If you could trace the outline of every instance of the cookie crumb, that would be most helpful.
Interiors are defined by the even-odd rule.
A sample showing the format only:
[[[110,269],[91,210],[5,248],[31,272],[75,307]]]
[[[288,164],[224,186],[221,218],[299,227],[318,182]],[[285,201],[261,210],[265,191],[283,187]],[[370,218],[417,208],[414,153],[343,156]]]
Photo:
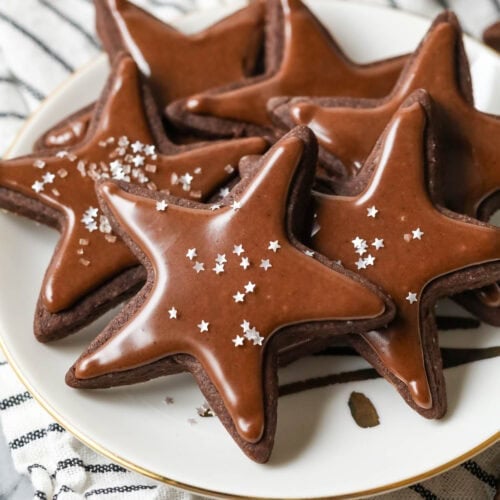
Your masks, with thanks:
[[[214,415],[213,411],[210,407],[207,402],[204,402],[201,406],[196,409],[199,416],[202,417],[213,417]]]

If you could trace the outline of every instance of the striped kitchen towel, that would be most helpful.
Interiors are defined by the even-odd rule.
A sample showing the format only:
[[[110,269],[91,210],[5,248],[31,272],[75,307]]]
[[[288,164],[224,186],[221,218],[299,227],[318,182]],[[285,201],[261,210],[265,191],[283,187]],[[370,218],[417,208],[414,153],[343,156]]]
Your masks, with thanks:
[[[75,70],[96,56],[101,51],[94,29],[94,12],[91,0],[0,0],[0,153],[6,150],[26,118],[34,111],[48,94]],[[178,491],[128,471],[93,452],[59,426],[33,399],[17,379],[5,360],[0,355],[0,421],[17,472],[31,478],[34,498],[55,500],[108,499],[181,500],[200,498],[193,495]],[[498,444],[479,456],[436,478],[378,498],[389,500],[435,499],[472,500],[492,499],[495,495],[497,478],[500,473],[500,448]],[[444,8],[452,8],[458,13],[466,30],[479,38],[485,27],[500,18],[500,0],[363,0],[396,8],[403,8],[431,17]],[[189,12],[229,3],[233,0],[135,0],[138,4],[150,10],[166,21],[170,21]],[[14,498],[14,491],[12,471],[5,467],[0,472],[0,500]],[[4,446],[0,432],[0,449]],[[24,490],[20,498],[27,498]],[[0,451],[0,468],[3,455]]]

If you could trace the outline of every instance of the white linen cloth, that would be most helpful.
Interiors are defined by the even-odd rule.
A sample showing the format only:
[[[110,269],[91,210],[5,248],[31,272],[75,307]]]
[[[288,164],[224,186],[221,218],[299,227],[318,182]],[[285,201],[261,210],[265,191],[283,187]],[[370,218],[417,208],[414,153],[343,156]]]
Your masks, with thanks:
[[[6,150],[26,118],[35,111],[43,99],[75,70],[96,56],[100,50],[94,28],[94,12],[91,0],[0,0],[0,154]],[[93,452],[59,426],[29,395],[0,354],[0,416],[3,429],[17,472],[30,477],[34,490],[34,498],[53,500],[107,499],[182,500],[200,498],[188,493],[178,491],[126,470]],[[494,497],[496,479],[500,471],[500,447],[496,445],[477,457],[438,477],[380,498],[399,500],[426,499],[489,499]],[[406,8],[431,17],[445,7],[455,9],[467,31],[479,38],[485,27],[500,18],[500,0],[364,0],[399,8]],[[209,9],[213,6],[228,3],[232,0],[135,0],[138,4],[150,10],[168,22],[195,9]],[[0,500],[7,499],[7,491],[0,483]]]

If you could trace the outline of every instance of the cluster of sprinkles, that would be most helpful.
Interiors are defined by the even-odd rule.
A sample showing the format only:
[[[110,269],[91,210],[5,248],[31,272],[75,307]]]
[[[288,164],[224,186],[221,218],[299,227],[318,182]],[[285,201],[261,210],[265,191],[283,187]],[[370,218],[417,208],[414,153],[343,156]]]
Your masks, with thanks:
[[[40,179],[35,181],[31,186],[33,190],[37,193],[41,193],[46,191],[47,185],[53,184],[57,177],[64,178],[67,176],[67,172],[65,169],[61,169],[55,174],[52,172],[47,171],[40,176]],[[46,165],[45,161],[40,159],[36,159],[33,163],[33,167],[39,169],[45,169]],[[57,188],[53,187],[50,190],[51,194],[59,198],[60,194]],[[68,154],[64,152],[59,152],[57,156],[60,158]]]
[[[376,237],[369,243],[364,239],[357,235],[351,242],[353,246],[355,254],[360,257],[355,263],[357,270],[362,270],[375,265],[376,258],[369,252],[370,246],[376,251],[378,251],[385,247],[383,238]],[[410,242],[414,240],[422,240],[424,233],[419,226],[415,229],[411,230],[411,233],[404,233],[402,237],[406,242]],[[416,292],[408,291],[408,295],[404,298],[411,304],[418,302],[418,296]],[[380,211],[373,205],[367,209],[367,217],[375,219]],[[364,254],[367,254],[364,258]]]
[[[143,185],[153,191],[157,190],[157,185],[151,180],[151,175],[157,172],[157,164],[158,156],[155,144],[145,144],[139,141],[133,141],[126,136],[112,137],[99,141],[98,146],[103,149],[109,150],[105,161],[92,161],[87,158],[79,157],[76,153],[65,151],[59,151],[55,156],[76,164],[76,170],[82,177],[97,181],[103,179],[110,179]],[[50,188],[50,194],[59,198],[61,185],[57,189],[54,185],[55,181],[68,177],[69,171],[61,167],[57,172],[44,171],[31,187],[37,193],[47,192]],[[171,186],[181,185],[183,191],[188,192],[190,197],[197,199],[201,199],[202,193],[191,188],[196,175],[202,175],[202,167],[195,167],[192,172],[185,172],[171,173]],[[92,206],[80,218],[86,230],[90,232],[98,230],[106,235],[112,233],[106,218],[102,215],[98,218]],[[40,158],[33,161],[33,167],[42,170],[46,169],[47,163]],[[156,208],[160,211],[165,211],[168,205],[165,201],[159,201]],[[115,239],[105,238],[110,242]]]
[[[91,233],[98,230],[102,233],[107,234],[111,234],[111,227],[108,219],[106,216],[102,215],[99,216],[99,209],[94,207],[90,207],[85,211],[81,221],[87,230]],[[98,226],[97,221],[100,221]]]
[[[243,320],[241,325],[243,335],[237,335],[231,340],[236,347],[240,347],[244,345],[245,341],[251,342],[255,345],[262,346],[263,341],[264,337],[261,336],[259,331],[253,326],[252,326],[248,320]]]
[[[192,247],[187,247],[185,254],[186,261],[196,274],[207,272],[212,272],[217,275],[221,275],[225,273],[229,258],[245,271],[253,267],[262,269],[265,272],[272,268],[271,258],[261,258],[259,264],[253,265],[253,263],[247,255],[243,243],[235,243],[233,246],[230,254],[222,253],[216,253],[213,259],[213,264],[206,265],[206,261],[199,260],[198,248]],[[262,346],[264,338],[254,324],[253,326],[248,319],[243,319],[241,325],[242,332],[237,334],[231,341],[235,347],[241,347],[248,343],[254,346]],[[258,289],[257,284],[251,280],[245,281],[241,289],[235,291],[232,297],[232,302],[243,307],[248,296],[256,293]],[[209,320],[202,318],[196,326],[199,332],[203,334],[217,333],[212,331]],[[268,242],[264,250],[274,255],[280,251],[281,247],[279,240],[275,239]],[[181,312],[172,304],[167,311],[169,320],[178,320],[181,316]],[[232,210],[237,210],[241,207],[239,202],[234,201],[231,205]]]

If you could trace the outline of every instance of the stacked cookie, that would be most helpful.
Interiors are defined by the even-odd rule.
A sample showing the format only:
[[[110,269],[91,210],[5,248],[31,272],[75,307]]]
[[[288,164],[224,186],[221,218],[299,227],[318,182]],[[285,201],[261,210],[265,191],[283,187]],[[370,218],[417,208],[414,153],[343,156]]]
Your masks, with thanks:
[[[212,409],[244,452],[259,463],[269,460],[276,427],[277,365],[342,342],[353,347],[395,387],[411,407],[427,418],[440,418],[446,413],[446,395],[434,313],[437,298],[451,296],[483,321],[499,325],[500,231],[486,222],[498,207],[500,150],[491,138],[500,128],[500,119],[474,109],[468,64],[459,25],[451,12],[438,16],[414,54],[362,66],[352,63],[301,0],[257,1],[198,34],[185,36],[125,0],[95,0],[98,31],[112,63],[110,77],[98,101],[64,120],[37,140],[34,154],[0,163],[0,206],[61,230],[61,237],[42,284],[33,327],[38,341],[47,342],[73,334],[118,304],[127,303],[69,370],[65,381],[74,388],[102,388],[135,383],[190,370]]]

